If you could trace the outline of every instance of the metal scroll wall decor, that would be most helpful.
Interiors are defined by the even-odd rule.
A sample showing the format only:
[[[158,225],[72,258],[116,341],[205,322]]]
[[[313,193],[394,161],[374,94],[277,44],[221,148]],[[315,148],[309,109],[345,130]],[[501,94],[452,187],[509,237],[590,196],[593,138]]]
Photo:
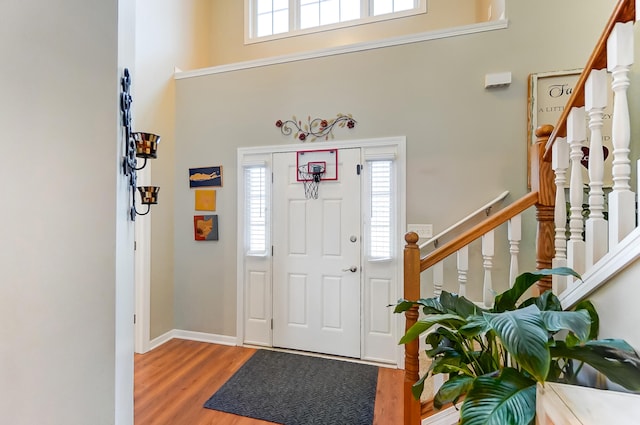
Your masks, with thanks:
[[[336,118],[330,119],[315,118],[307,117],[307,122],[305,123],[293,116],[291,120],[278,120],[275,124],[281,131],[285,135],[293,135],[294,139],[297,139],[303,142],[307,141],[312,142],[319,138],[323,138],[327,140],[334,137],[333,130],[336,126],[341,128],[346,127],[350,129],[354,128],[356,123],[351,114],[338,114]]]
[[[132,132],[132,115],[131,111],[132,101],[132,97],[130,93],[131,81],[129,70],[125,67],[121,83],[120,107],[122,114],[122,123],[124,131],[124,141],[125,145],[123,163],[123,173],[128,177],[131,197],[130,218],[134,222],[136,215],[147,215],[150,211],[151,205],[157,204],[158,198],[159,187],[155,186],[137,186],[137,171],[143,169],[146,165],[149,158],[153,159],[157,158],[157,148],[161,137],[153,133],[137,132]],[[136,187],[140,194],[141,203],[147,206],[146,212],[139,212],[136,207]],[[137,158],[141,158],[144,160],[141,166],[137,167]]]

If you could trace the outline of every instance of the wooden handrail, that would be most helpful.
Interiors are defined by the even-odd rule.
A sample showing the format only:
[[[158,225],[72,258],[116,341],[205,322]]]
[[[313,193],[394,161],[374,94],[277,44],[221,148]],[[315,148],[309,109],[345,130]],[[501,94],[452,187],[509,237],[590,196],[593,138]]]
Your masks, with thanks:
[[[435,236],[424,242],[419,245],[419,248],[422,249],[426,247],[435,242],[434,246],[437,246],[437,241],[441,238],[466,224],[470,220],[480,214],[484,212],[489,216],[489,211],[493,206],[502,201],[509,195],[509,191],[505,191],[494,199],[470,214],[449,227]]]
[[[596,69],[604,69],[607,65],[607,41],[616,24],[620,22],[626,22],[635,20],[635,0],[619,0],[596,45],[584,68],[572,93],[546,145],[544,156],[545,161],[549,161],[551,157],[551,149],[557,137],[566,137],[566,127],[568,115],[573,107],[581,107],[585,105],[585,95],[584,91],[586,82],[591,70]]]
[[[573,107],[582,107],[585,103],[585,86],[591,70],[604,69],[607,65],[607,42],[617,23],[623,23],[635,20],[636,0],[619,0],[606,26],[586,64],[555,128],[550,125],[541,126],[536,130],[537,142],[531,146],[531,192],[424,257],[420,259],[420,250],[417,244],[419,236],[411,231],[405,235],[404,262],[404,295],[406,299],[415,300],[419,298],[420,274],[507,221],[535,205],[537,222],[536,265],[538,269],[551,267],[555,249],[554,244],[555,230],[554,225],[555,191],[554,175],[551,165],[552,147],[557,137],[566,137],[568,115]],[[419,403],[411,396],[411,386],[418,378],[418,342],[415,340],[405,345],[404,420],[404,425],[418,425],[420,421]],[[418,320],[418,307],[414,306],[405,312],[406,320],[405,329],[409,329]],[[551,288],[551,278],[547,277],[536,284],[540,293]]]
[[[536,259],[538,268],[547,268],[554,254],[553,212],[555,197],[555,187],[550,163],[543,158],[544,147],[552,130],[552,126],[544,126],[536,132],[537,142],[532,147],[532,177],[531,186],[533,191],[483,221],[421,259],[418,243],[419,238],[415,232],[410,232],[405,235],[404,262],[404,299],[415,300],[420,299],[420,273],[433,266],[494,229],[533,206],[536,206],[538,227]],[[413,384],[419,379],[419,348],[418,339],[405,344],[404,403],[404,425],[419,425],[421,415],[420,402],[414,399],[411,389]],[[405,314],[405,331],[409,330],[417,321],[419,316],[418,305],[413,305]],[[537,286],[541,292],[550,285],[550,281],[540,281]]]
[[[489,217],[483,221],[462,234],[455,239],[435,250],[420,261],[420,272],[424,271],[451,255],[491,230],[496,228],[515,216],[523,212],[537,203],[538,199],[538,192],[530,192],[509,206],[502,209],[494,215]]]
[[[420,298],[420,273],[430,267],[512,218],[538,203],[538,192],[531,192],[509,206],[463,233],[450,242],[437,249],[423,259],[420,258],[420,250],[418,244],[418,235],[414,232],[410,232],[405,235],[404,262],[404,298],[410,300],[416,300]],[[421,418],[421,406],[419,400],[415,400],[412,394],[412,386],[419,378],[419,343],[417,339],[405,344],[405,363],[403,399],[404,405],[404,425],[419,425]],[[405,333],[417,322],[419,316],[418,305],[414,306],[405,312]]]

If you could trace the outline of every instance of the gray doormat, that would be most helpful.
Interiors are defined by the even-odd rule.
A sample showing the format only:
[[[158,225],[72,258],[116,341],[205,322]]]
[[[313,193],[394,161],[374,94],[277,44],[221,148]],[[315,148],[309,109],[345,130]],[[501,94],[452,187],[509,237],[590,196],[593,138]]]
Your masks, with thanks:
[[[287,425],[372,425],[373,419],[378,367],[343,361],[265,350],[259,350],[203,405],[206,408]]]

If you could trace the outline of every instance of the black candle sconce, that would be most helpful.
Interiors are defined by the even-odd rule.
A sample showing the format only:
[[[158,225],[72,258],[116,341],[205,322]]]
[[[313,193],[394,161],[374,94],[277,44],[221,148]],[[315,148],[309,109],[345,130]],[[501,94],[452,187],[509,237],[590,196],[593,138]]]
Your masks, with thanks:
[[[121,81],[120,107],[122,114],[122,124],[124,131],[124,141],[125,145],[124,154],[122,165],[124,175],[128,177],[131,197],[130,218],[134,222],[136,215],[147,215],[150,211],[151,205],[158,203],[158,193],[160,188],[156,186],[141,186],[137,187],[137,172],[145,167],[149,158],[153,159],[157,158],[157,148],[160,141],[160,136],[152,133],[138,132],[132,132],[132,119],[131,114],[132,98],[130,93],[131,81],[129,70],[125,67]],[[138,211],[136,207],[136,187],[139,192],[142,204],[147,206],[146,211],[142,212]],[[141,166],[137,167],[137,158],[141,158],[144,160]]]

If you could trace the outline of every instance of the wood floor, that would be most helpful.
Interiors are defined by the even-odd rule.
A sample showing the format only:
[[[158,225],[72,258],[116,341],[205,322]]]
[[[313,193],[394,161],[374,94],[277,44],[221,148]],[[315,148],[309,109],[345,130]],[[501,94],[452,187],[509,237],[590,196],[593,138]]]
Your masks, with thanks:
[[[178,339],[174,339],[147,353],[135,355],[135,387],[134,392],[135,414],[135,425],[267,425],[272,423],[207,409],[203,407],[204,402],[236,372],[256,350],[250,348],[233,347]],[[398,425],[402,423],[402,411],[403,371],[381,367],[379,371],[374,414],[374,425]]]

